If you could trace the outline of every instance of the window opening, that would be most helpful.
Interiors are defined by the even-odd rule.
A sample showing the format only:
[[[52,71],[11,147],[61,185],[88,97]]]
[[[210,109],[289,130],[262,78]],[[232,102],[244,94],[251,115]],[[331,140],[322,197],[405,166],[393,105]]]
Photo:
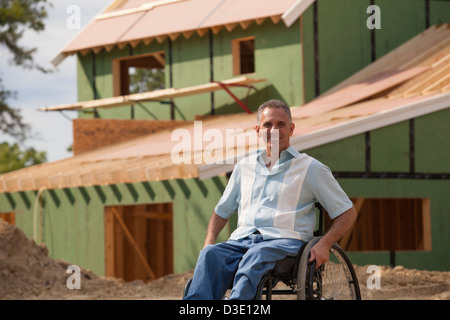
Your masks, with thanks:
[[[235,75],[246,74],[255,72],[255,50],[254,37],[250,37],[248,38],[236,39],[232,41],[233,61],[233,74]]]
[[[114,95],[116,96],[160,90],[165,88],[165,56],[164,52],[157,52],[157,53],[135,56],[113,60],[114,88]]]

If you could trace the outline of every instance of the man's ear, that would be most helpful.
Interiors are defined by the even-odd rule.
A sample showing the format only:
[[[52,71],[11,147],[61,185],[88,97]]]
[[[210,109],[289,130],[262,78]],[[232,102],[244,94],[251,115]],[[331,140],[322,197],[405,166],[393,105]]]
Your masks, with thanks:
[[[290,128],[290,131],[289,136],[291,137],[293,134],[295,128],[295,124],[293,122],[289,124]]]
[[[255,127],[258,138],[260,136],[260,132],[259,125],[256,125]]]

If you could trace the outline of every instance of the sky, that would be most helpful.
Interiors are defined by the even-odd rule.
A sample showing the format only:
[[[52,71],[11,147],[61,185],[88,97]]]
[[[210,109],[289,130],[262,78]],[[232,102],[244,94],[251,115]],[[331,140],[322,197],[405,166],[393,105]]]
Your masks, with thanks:
[[[39,151],[46,151],[49,162],[71,157],[72,153],[66,150],[72,144],[73,136],[71,119],[77,117],[77,113],[73,111],[57,112],[45,112],[36,110],[42,107],[64,104],[69,104],[77,102],[77,85],[76,62],[75,56],[68,57],[55,69],[50,62],[70,40],[74,38],[95,16],[109,5],[114,0],[48,0],[52,3],[52,7],[48,9],[48,17],[44,20],[45,30],[38,33],[31,31],[26,31],[20,43],[23,47],[32,48],[36,47],[37,51],[34,56],[35,62],[48,69],[55,70],[50,74],[44,74],[38,71],[24,69],[19,66],[13,66],[10,62],[12,57],[5,48],[0,47],[0,77],[6,90],[16,92],[16,98],[8,100],[8,104],[12,107],[20,110],[24,121],[31,126],[33,137],[25,142],[25,147],[33,147]],[[13,140],[0,133],[0,141],[14,142]]]

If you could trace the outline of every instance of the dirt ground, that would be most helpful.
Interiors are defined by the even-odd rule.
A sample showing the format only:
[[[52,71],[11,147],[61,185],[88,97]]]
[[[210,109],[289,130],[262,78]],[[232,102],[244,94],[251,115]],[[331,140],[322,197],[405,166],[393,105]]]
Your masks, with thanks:
[[[145,283],[141,281],[125,282],[112,278],[100,277],[88,270],[81,269],[80,289],[68,289],[67,280],[72,275],[66,272],[70,262],[49,258],[47,247],[38,245],[33,241],[28,239],[22,231],[0,219],[0,300],[107,300],[181,300],[184,285],[192,275],[192,271],[181,274],[169,275],[149,283]],[[386,266],[381,266],[381,288],[369,290],[366,285],[368,277],[367,266],[355,266],[362,291],[362,298],[368,300],[402,299],[427,300],[450,300],[450,271],[442,272],[407,269],[400,266],[393,268]]]

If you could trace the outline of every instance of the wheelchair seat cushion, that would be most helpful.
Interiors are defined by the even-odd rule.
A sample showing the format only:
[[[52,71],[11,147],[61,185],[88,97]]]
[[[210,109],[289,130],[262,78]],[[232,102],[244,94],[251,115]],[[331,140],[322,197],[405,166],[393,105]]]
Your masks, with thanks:
[[[270,274],[277,277],[282,277],[291,276],[294,271],[296,263],[297,258],[295,257],[287,257],[277,262],[274,268]]]

